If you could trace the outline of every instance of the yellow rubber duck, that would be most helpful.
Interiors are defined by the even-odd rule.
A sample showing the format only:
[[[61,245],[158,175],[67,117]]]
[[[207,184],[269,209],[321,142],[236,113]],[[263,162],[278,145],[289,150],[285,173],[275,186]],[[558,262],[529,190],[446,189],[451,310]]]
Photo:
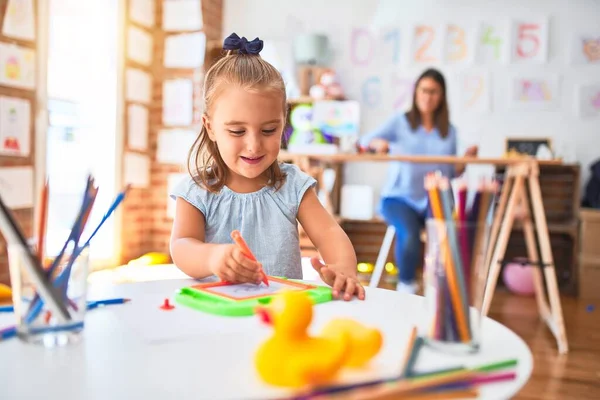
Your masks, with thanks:
[[[296,388],[308,385],[317,385],[326,383],[334,378],[342,367],[361,367],[368,363],[380,350],[382,345],[382,335],[379,330],[367,327],[356,321],[345,318],[333,319],[325,326],[318,337],[310,337],[307,331],[312,320],[313,304],[307,293],[296,291],[288,291],[276,296],[270,306],[257,309],[264,322],[274,326],[273,335],[259,347],[255,357],[255,363],[259,374],[264,381],[272,385]]]
[[[288,291],[276,296],[269,307],[257,309],[257,313],[262,317],[262,321],[273,326],[273,335],[260,346],[255,356],[255,365],[260,376],[265,382],[276,386],[298,388],[308,385],[316,385],[323,384],[334,378],[345,362],[349,347],[348,336],[330,337],[309,337],[307,330],[312,320],[313,310],[313,305],[311,300],[305,293],[296,291]]]
[[[345,365],[349,367],[358,368],[362,367],[368,363],[373,357],[379,353],[383,343],[383,338],[381,333],[378,329],[369,328],[354,320],[346,318],[333,319],[322,329],[321,334],[325,337],[335,338],[345,336],[349,341],[349,347]]]

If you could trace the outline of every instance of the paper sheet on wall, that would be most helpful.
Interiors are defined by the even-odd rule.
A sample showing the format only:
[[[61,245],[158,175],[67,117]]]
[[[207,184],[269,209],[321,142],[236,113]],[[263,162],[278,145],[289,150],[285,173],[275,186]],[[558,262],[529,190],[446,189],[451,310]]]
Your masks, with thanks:
[[[547,61],[548,55],[549,42],[548,21],[546,18],[539,18],[535,19],[520,19],[514,20],[512,24],[511,41],[511,57],[513,62],[518,63],[543,63]]]
[[[477,26],[470,23],[451,23],[446,26],[446,30],[444,46],[444,60],[447,64],[460,65],[470,64],[474,61],[475,57],[477,33]]]
[[[148,148],[148,128],[149,116],[148,109],[143,106],[135,104],[130,104],[128,107],[128,129],[127,133],[128,141],[128,148],[133,150],[146,151]]]
[[[188,153],[197,135],[193,130],[173,129],[169,130],[161,130],[158,136],[156,157],[158,162],[167,164],[186,165]]]
[[[531,75],[517,76],[513,77],[510,87],[511,92],[510,94],[509,105],[514,109],[537,110],[543,110],[556,109],[560,103],[560,77],[556,75],[533,74]]]
[[[573,34],[571,39],[570,54],[571,63],[576,64],[600,64],[600,30],[594,32]]]
[[[590,117],[600,117],[600,83],[595,83],[597,84],[581,85],[578,89],[578,102],[577,100],[578,115],[585,118]]]
[[[33,167],[14,167],[0,168],[0,194],[7,206],[12,209],[16,209],[29,208],[33,207],[33,197],[34,178]]]
[[[0,99],[0,154],[5,155],[25,157],[29,156],[30,152],[31,120],[31,105],[29,100],[11,97],[6,97],[2,96]]]
[[[155,0],[129,0],[129,16],[130,20],[139,24],[146,27],[153,27],[155,23]]]
[[[476,113],[488,113],[491,109],[491,81],[488,73],[484,71],[464,71],[459,76],[459,84],[458,91],[460,108],[464,111]]]
[[[166,126],[188,126],[192,124],[193,120],[193,81],[188,79],[176,79],[172,80],[166,80],[163,84],[163,124]]]
[[[147,104],[150,103],[152,94],[152,87],[151,89],[152,81],[150,75],[142,70],[133,68],[128,68],[126,74],[126,100],[139,102]]]
[[[197,68],[203,65],[205,56],[206,36],[202,31],[195,33],[175,35],[168,36],[165,40],[165,45],[164,66],[168,68]]]
[[[175,215],[176,207],[176,201],[170,198],[169,194],[173,191],[177,184],[178,184],[189,174],[183,173],[173,173],[168,175],[167,180],[167,217],[173,219]]]
[[[133,187],[144,188],[148,187],[150,182],[150,158],[147,156],[142,154],[131,152],[126,152],[124,156],[124,179],[126,184],[131,184]]]
[[[153,40],[151,35],[145,31],[134,26],[130,26],[128,30],[127,49],[128,58],[143,65],[149,66],[152,61]]]
[[[4,85],[18,88],[31,89],[35,89],[35,53],[33,50],[12,44],[0,43],[0,85]]]
[[[203,25],[202,5],[200,0],[163,0],[163,30],[168,32],[179,31],[192,31],[202,29]]]
[[[476,44],[477,61],[486,64],[501,63],[505,63],[508,58],[510,40],[509,25],[508,21],[497,22],[487,21],[481,23],[478,30]]]
[[[9,0],[7,6],[2,28],[2,34],[6,36],[19,39],[32,41],[35,40],[35,33],[34,10],[33,0]]]
[[[437,64],[444,60],[444,45],[446,33],[446,26],[441,24],[432,25],[432,24],[421,23],[414,26],[412,32],[411,59],[413,63],[418,65],[429,64]]]

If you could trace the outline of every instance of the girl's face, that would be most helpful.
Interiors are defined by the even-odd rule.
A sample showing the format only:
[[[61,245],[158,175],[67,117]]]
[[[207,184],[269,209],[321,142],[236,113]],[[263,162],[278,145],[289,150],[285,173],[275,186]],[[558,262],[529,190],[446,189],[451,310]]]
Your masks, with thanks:
[[[208,132],[209,138],[216,143],[221,156],[231,173],[230,181],[225,183],[234,191],[249,192],[257,190],[266,183],[263,174],[277,159],[279,152],[284,124],[284,114],[282,96],[276,92],[272,91],[247,90],[238,86],[231,85],[218,94],[209,111],[211,117],[203,116],[203,122]]]
[[[422,114],[433,114],[438,108],[442,99],[443,93],[441,85],[437,83],[434,79],[427,77],[422,79],[421,79],[416,88],[416,103],[417,107]]]

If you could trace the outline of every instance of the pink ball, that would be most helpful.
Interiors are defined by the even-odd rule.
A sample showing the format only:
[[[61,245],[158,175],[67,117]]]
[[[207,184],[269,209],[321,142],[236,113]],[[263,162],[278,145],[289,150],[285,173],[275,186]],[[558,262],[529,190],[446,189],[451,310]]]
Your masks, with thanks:
[[[526,295],[531,295],[535,293],[533,277],[533,266],[527,265],[523,265],[519,263],[510,263],[505,266],[503,272],[503,279],[505,284],[510,291],[517,294]]]

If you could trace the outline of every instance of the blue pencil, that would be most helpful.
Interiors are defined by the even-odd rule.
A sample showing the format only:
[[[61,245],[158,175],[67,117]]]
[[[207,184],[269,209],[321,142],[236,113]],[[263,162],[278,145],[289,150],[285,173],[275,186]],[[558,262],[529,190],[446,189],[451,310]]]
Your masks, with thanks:
[[[87,310],[91,310],[101,306],[117,304],[122,304],[126,303],[130,301],[130,299],[124,298],[115,298],[113,299],[100,300],[90,301],[87,302]],[[0,312],[10,313],[14,312],[14,308],[11,304],[10,306],[0,306]]]

